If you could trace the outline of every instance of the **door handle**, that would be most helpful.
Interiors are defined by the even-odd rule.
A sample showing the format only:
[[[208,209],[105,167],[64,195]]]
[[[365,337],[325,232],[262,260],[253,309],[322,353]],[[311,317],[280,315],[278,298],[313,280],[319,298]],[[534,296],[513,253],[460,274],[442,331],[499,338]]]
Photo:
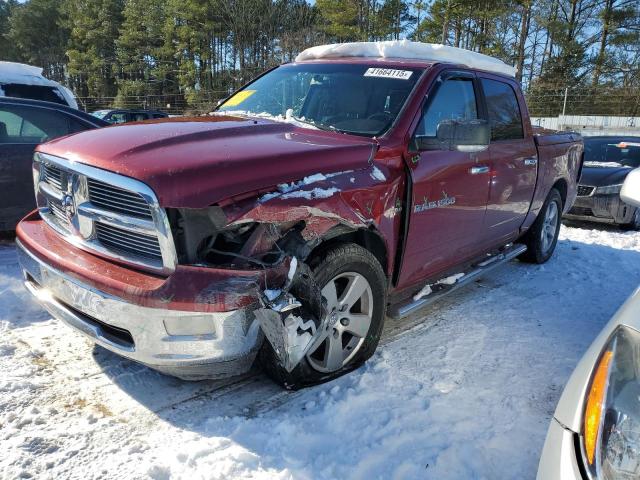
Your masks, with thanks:
[[[530,158],[526,158],[524,161],[524,165],[527,166],[533,166],[537,165],[538,161],[537,157],[532,157]]]
[[[488,173],[491,169],[487,166],[475,166],[470,168],[469,173],[473,175]]]

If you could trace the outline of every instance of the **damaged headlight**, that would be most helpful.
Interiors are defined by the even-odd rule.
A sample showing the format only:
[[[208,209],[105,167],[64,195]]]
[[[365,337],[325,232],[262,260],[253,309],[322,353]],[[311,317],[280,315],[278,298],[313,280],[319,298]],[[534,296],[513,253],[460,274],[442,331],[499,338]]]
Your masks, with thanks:
[[[619,194],[622,188],[622,184],[618,185],[613,185],[597,187],[595,192],[596,194],[605,195],[610,195]]]
[[[256,221],[250,221],[230,224],[221,207],[215,206],[203,209],[167,209],[179,261],[182,264],[209,265],[228,268],[243,268],[278,264],[286,255],[306,258],[310,250],[301,233],[305,222],[264,223]]]
[[[600,356],[593,374],[587,395],[583,417],[582,437],[583,455],[587,467],[593,478],[611,480],[628,480],[640,478],[640,332],[624,327],[619,327]]]

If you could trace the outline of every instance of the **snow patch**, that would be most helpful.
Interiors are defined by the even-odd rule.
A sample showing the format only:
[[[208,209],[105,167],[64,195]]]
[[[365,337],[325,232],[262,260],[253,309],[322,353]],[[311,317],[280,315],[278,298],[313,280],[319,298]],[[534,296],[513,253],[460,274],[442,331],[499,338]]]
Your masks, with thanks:
[[[430,295],[433,291],[432,287],[438,285],[452,285],[458,282],[458,280],[464,276],[464,273],[458,273],[441,279],[434,283],[425,285],[413,298],[414,301],[417,301],[424,297]]]
[[[265,288],[264,293],[268,301],[271,302],[280,296],[282,292],[282,290],[278,289],[266,289]]]
[[[296,58],[295,62],[329,58],[352,57],[397,58],[414,59],[461,64],[473,68],[500,73],[514,77],[517,69],[496,58],[464,49],[438,44],[433,44],[403,40],[394,41],[366,42],[357,42],[323,45],[312,47],[301,52]]]
[[[430,478],[441,480],[523,478],[522,472],[535,472],[549,423],[563,386],[585,350],[640,281],[640,234],[584,224],[579,228],[562,226],[556,255],[544,268],[513,262],[486,276],[482,283],[409,318],[387,323],[378,351],[363,367],[330,383],[295,392],[285,392],[262,374],[226,381],[184,382],[161,374],[92,345],[58,321],[54,321],[24,293],[14,245],[0,245],[0,293],[0,343],[17,347],[11,355],[0,356],[0,470],[5,478],[107,478],[116,467],[121,478],[192,479],[271,479]],[[345,455],[335,455],[336,437]],[[106,404],[112,415],[102,413]]]
[[[267,112],[256,113],[244,110],[227,110],[210,112],[209,115],[216,116],[241,116],[269,120],[293,125],[297,127],[315,130],[319,130],[318,128],[311,124],[304,121],[304,117],[299,119],[294,117],[290,108],[283,117],[283,115],[273,115]]]
[[[288,193],[281,196],[282,199],[298,198],[302,198],[310,200],[315,199],[321,199],[328,198],[332,196],[340,191],[340,189],[332,187],[327,189],[315,188],[311,191],[301,190]]]
[[[369,175],[375,180],[381,181],[385,181],[386,180],[386,176],[384,174],[380,169],[375,166],[374,165],[372,171]]]
[[[432,291],[431,285],[428,284],[423,287],[417,294],[413,296],[413,300],[416,301],[420,300],[420,299],[429,295],[433,292]]]
[[[589,161],[585,161],[584,164],[585,167],[594,167],[607,168],[612,167],[619,168],[625,166],[620,163],[616,162],[609,162]],[[631,169],[633,167],[627,166],[626,167]]]
[[[352,172],[347,170],[344,172],[337,172],[329,174],[318,173],[308,176],[297,182],[281,184],[277,186],[278,191],[273,192],[266,194],[259,198],[258,202],[263,203],[278,197],[285,199],[292,198],[319,199],[324,198],[329,198],[340,190],[334,187],[326,189],[316,188],[310,191],[298,189],[316,183],[321,182],[336,176]]]

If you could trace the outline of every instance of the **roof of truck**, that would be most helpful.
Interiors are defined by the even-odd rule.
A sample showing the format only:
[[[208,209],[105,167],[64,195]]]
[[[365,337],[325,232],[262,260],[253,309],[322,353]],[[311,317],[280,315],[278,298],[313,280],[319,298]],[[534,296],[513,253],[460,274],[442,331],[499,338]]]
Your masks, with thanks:
[[[296,58],[296,62],[326,59],[353,58],[358,57],[384,59],[404,59],[432,63],[451,63],[464,65],[469,67],[514,77],[516,72],[515,68],[496,58],[467,50],[449,46],[402,40],[396,41],[368,42],[357,42],[323,45],[312,47],[301,52]]]

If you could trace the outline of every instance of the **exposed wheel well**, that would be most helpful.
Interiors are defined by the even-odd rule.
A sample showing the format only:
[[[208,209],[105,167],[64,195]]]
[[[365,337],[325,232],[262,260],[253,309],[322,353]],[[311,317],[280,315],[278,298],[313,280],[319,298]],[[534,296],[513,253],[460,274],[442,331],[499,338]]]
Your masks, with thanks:
[[[554,188],[558,190],[560,194],[562,201],[563,206],[566,205],[568,186],[566,180],[562,179],[558,179],[555,183],[552,188]]]
[[[312,264],[314,258],[318,258],[323,252],[339,244],[348,243],[354,243],[364,248],[373,254],[380,264],[386,276],[388,271],[388,258],[386,248],[384,242],[378,233],[372,230],[361,229],[338,233],[328,237],[310,253],[309,257]]]

